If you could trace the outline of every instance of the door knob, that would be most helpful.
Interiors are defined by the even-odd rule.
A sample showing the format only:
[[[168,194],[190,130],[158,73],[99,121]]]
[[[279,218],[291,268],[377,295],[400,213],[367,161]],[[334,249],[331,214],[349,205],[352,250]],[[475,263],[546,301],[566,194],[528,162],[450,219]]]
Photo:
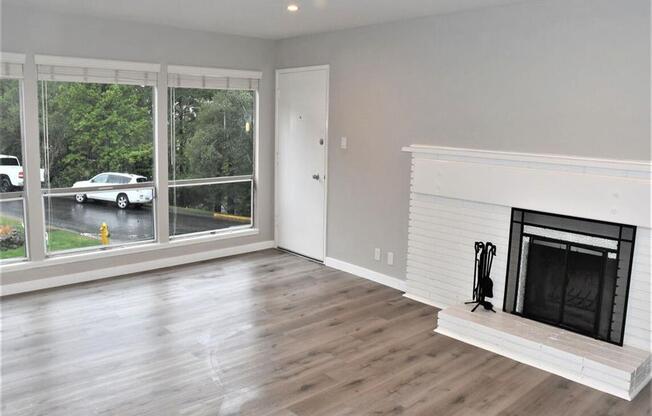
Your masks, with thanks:
[[[320,176],[319,174],[313,174],[312,177],[315,180],[319,180]]]

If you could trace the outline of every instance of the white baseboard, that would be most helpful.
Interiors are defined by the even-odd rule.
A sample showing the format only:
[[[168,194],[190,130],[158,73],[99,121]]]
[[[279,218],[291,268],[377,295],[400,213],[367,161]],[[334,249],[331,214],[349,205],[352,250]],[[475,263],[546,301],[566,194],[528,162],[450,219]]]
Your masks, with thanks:
[[[10,284],[0,286],[0,296],[4,296],[38,290],[84,282],[148,271],[163,268],[213,259],[263,250],[275,247],[275,241],[264,241],[260,242],[195,253],[190,255],[176,256],[172,257],[114,267],[88,271],[89,272],[71,274]]]
[[[404,292],[406,288],[406,282],[401,279],[383,274],[372,270],[336,259],[330,257],[326,257],[324,263],[327,266],[361,277]]]

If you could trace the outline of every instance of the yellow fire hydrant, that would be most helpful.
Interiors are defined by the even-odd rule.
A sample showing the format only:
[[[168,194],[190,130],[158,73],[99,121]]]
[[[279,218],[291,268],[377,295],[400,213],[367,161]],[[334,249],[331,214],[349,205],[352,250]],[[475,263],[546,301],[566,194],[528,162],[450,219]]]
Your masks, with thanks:
[[[106,223],[102,223],[100,229],[100,238],[101,242],[104,246],[109,244],[109,240],[110,234],[108,226]]]

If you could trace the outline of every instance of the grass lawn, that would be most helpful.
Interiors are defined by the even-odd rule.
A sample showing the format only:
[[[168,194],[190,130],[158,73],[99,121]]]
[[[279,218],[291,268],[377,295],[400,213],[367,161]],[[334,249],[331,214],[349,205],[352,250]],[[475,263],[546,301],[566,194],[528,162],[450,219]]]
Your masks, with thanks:
[[[5,227],[10,227],[18,229],[20,233],[24,236],[24,231],[23,226],[21,221],[8,217],[0,216],[0,228]],[[15,249],[7,250],[0,250],[0,259],[8,259],[21,257],[25,257],[25,247],[24,245]]]
[[[0,251],[0,260],[5,259],[7,259],[25,257],[26,253],[25,252],[25,246],[23,246],[12,250]]]
[[[100,245],[100,240],[81,235],[77,233],[69,231],[56,229],[53,229],[48,232],[49,238],[48,251],[52,252],[54,251],[74,249],[88,247],[96,246]],[[6,259],[26,257],[25,246],[23,246],[12,250],[0,251],[0,259]],[[7,226],[17,228],[24,233],[23,227],[21,221],[8,217],[0,216],[0,227]]]
[[[73,249],[97,246],[101,245],[100,240],[78,234],[73,232],[57,229],[53,229],[48,232],[49,238],[49,251],[56,251]]]

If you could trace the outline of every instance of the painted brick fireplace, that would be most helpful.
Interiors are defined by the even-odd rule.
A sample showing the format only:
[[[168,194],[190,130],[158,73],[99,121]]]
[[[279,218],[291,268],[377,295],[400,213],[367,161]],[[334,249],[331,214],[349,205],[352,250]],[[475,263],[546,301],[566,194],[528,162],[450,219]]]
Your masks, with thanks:
[[[650,163],[488,151],[414,145],[402,150],[412,153],[412,166],[406,296],[441,308],[437,331],[627,399],[632,399],[649,379],[652,331],[650,327],[652,297],[650,211]],[[469,315],[461,305],[470,299],[473,277],[475,241],[492,241],[498,248],[491,276],[494,282],[493,304],[501,310],[494,319],[484,313]],[[611,356],[628,363],[625,367],[609,360]]]

